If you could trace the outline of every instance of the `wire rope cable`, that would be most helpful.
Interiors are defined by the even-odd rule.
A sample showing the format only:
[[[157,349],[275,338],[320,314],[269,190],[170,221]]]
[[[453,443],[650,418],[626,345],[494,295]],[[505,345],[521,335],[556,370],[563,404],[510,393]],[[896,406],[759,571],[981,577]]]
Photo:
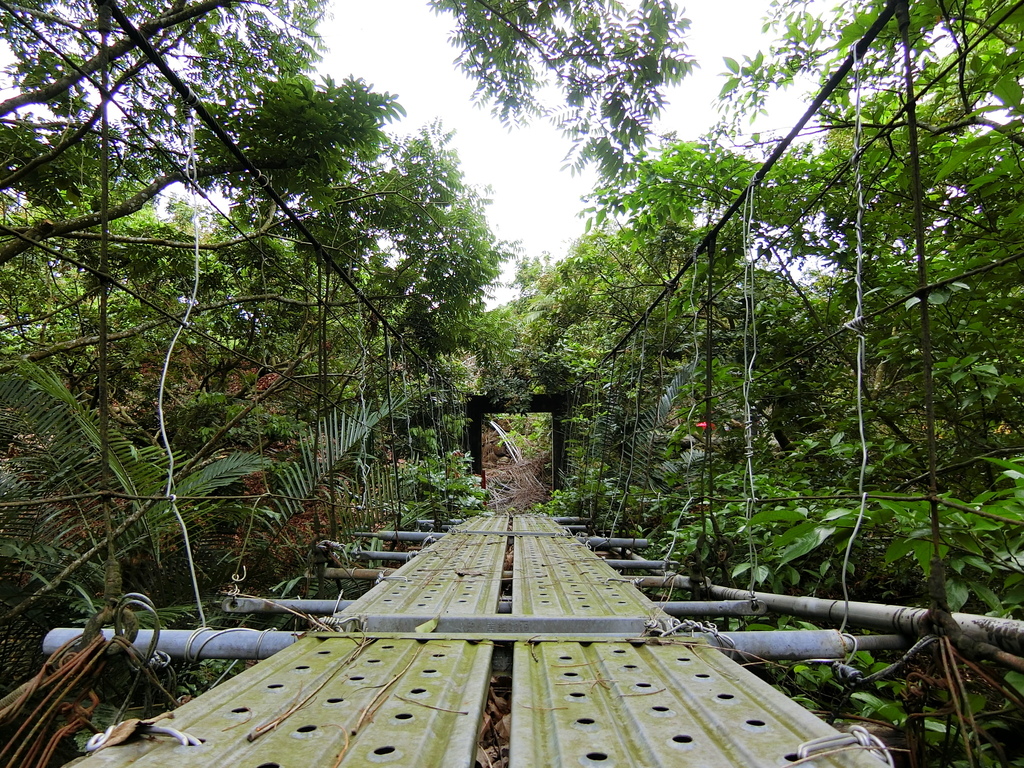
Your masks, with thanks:
[[[754,469],[754,413],[752,405],[751,391],[758,350],[757,346],[756,315],[757,300],[756,291],[756,268],[758,255],[756,239],[753,235],[753,223],[755,212],[757,179],[751,182],[744,200],[743,225],[744,272],[743,283],[744,316],[743,339],[744,366],[742,396],[743,400],[744,454],[744,482],[746,499],[744,504],[745,528],[748,550],[749,584],[748,589],[753,601],[758,571],[758,554],[753,535],[751,522],[757,502],[756,493],[756,477]]]
[[[843,617],[838,631],[843,632],[848,622],[850,606],[848,574],[852,552],[866,513],[868,495],[865,488],[869,457],[864,410],[864,386],[866,359],[866,339],[865,335],[863,275],[864,267],[864,218],[865,208],[862,157],[863,132],[862,109],[862,77],[863,59],[854,48],[856,59],[853,71],[855,120],[853,158],[856,203],[855,224],[855,287],[856,299],[855,316],[849,325],[856,334],[856,411],[860,449],[860,463],[858,475],[858,494],[860,498],[858,513],[844,553],[841,575],[841,585],[844,604]]]
[[[682,520],[696,499],[693,487],[693,464],[696,458],[696,441],[691,441],[686,451],[685,468],[683,475],[687,499],[675,515],[675,519],[670,534],[670,542],[664,558],[667,569],[679,540],[678,531]],[[692,310],[689,321],[690,329],[690,341],[692,345],[691,382],[693,373],[699,364],[701,355],[701,337],[698,326],[700,310],[697,293],[698,287],[698,270],[691,270],[690,275],[689,303]],[[684,425],[693,425],[697,407],[701,404],[695,396],[692,400]],[[663,601],[668,601],[671,597],[672,589],[665,592]]]
[[[200,249],[201,231],[196,194],[191,192],[191,202],[194,244],[193,257],[193,280],[190,294],[186,301],[186,308],[181,323],[177,326],[166,351],[158,383],[157,412],[160,438],[167,456],[167,469],[165,492],[171,510],[181,530],[196,605],[201,625],[205,626],[206,622],[191,543],[187,525],[178,507],[175,493],[175,461],[174,452],[168,436],[164,405],[166,394],[166,385],[171,361],[177,341],[185,328],[189,327],[191,311],[197,302],[201,273],[201,254]],[[196,160],[194,119],[190,116],[188,123],[188,156],[186,168],[191,180],[195,181]]]

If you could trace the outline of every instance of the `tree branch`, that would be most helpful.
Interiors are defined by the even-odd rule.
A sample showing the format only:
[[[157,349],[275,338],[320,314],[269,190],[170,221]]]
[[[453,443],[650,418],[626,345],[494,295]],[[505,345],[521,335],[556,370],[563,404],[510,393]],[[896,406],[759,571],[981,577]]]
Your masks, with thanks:
[[[0,117],[28,105],[46,103],[71,89],[89,75],[98,71],[105,61],[114,62],[137,47],[130,39],[126,38],[108,47],[106,56],[103,51],[84,62],[73,72],[57,79],[51,83],[38,89],[20,94],[0,103]],[[231,4],[231,0],[205,0],[192,6],[151,20],[138,26],[142,35],[148,38],[163,30],[205,15],[211,11]]]
[[[101,211],[56,223],[46,219],[38,222],[29,228],[18,231],[25,237],[37,243],[51,237],[67,236],[78,231],[98,226],[102,220]],[[158,194],[172,184],[185,181],[184,171],[176,171],[157,178],[130,197],[109,209],[107,213],[107,220],[112,221],[135,213]],[[0,267],[32,247],[32,243],[25,239],[18,238],[8,241],[0,247]],[[246,169],[240,164],[218,164],[200,167],[196,173],[197,178],[206,178],[242,172]],[[278,165],[265,165],[266,169],[288,167],[290,164],[283,163]]]

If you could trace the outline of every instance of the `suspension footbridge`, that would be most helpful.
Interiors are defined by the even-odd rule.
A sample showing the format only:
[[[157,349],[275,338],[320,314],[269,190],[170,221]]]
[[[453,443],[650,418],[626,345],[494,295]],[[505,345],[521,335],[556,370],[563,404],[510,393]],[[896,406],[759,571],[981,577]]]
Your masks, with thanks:
[[[230,630],[195,635],[177,652],[196,657],[219,655],[270,657],[178,709],[147,736],[108,746],[101,736],[81,765],[271,768],[361,766],[474,766],[487,695],[496,676],[511,676],[511,708],[507,725],[509,765],[515,768],[542,766],[784,766],[814,758],[803,765],[876,767],[889,759],[878,743],[838,732],[745,668],[742,632],[726,638],[697,624],[672,617],[581,541],[548,516],[497,515],[468,518],[381,581],[363,596],[323,619],[334,631],[242,635]],[[149,634],[135,641],[143,649],[153,640]],[[782,639],[767,652],[785,653]],[[160,725],[187,736],[184,744]],[[504,597],[511,605],[508,613],[499,612]]]

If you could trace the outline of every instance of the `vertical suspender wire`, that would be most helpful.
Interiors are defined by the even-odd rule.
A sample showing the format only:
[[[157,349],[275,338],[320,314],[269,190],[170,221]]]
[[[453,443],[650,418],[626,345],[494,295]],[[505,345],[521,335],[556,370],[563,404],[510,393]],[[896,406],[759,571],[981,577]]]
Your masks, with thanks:
[[[757,182],[755,178],[751,183],[744,201],[743,218],[744,273],[743,282],[744,304],[744,322],[743,337],[744,371],[742,390],[744,423],[745,489],[745,526],[748,549],[749,577],[748,589],[753,600],[757,580],[758,560],[751,524],[756,504],[756,479],[753,466],[754,448],[754,418],[751,400],[751,390],[757,354],[755,270],[757,258],[757,248],[752,234]]]
[[[101,125],[100,168],[101,174],[100,205],[99,303],[97,365],[97,375],[100,466],[100,484],[103,494],[100,499],[107,544],[107,559],[105,571],[104,599],[109,602],[119,599],[121,588],[117,565],[112,506],[109,484],[111,479],[109,433],[108,346],[109,244],[109,163],[110,143],[109,112],[109,35],[111,27],[110,8],[100,4],[98,20],[102,61],[101,70],[100,117]]]
[[[694,448],[692,442],[688,451],[684,476],[687,499],[675,513],[675,517],[670,534],[670,542],[664,558],[666,564],[670,562],[678,541],[678,530],[682,520],[692,506],[695,499],[693,491],[691,472],[694,456]],[[692,374],[696,369],[700,356],[700,343],[697,328],[697,316],[699,312],[696,301],[697,275],[697,269],[690,269],[690,279],[689,302],[693,312],[691,318],[692,363],[690,364],[691,374],[689,385],[692,385]],[[684,423],[688,425],[692,424],[698,402],[694,401],[689,410]],[[672,591],[671,587],[664,593],[663,602],[671,599]],[[666,302],[666,332],[668,311],[670,305]]]
[[[602,442],[598,439],[602,433],[601,418],[603,403],[601,395],[600,371],[603,364],[599,362],[591,374],[590,391],[588,402],[588,411],[590,427],[586,434],[585,452],[582,457],[583,463],[583,471],[581,480],[584,488],[588,490],[589,499],[587,512],[589,517],[588,523],[591,530],[596,532],[596,508],[597,478],[601,474],[600,463],[603,459],[599,446]]]
[[[716,534],[718,527],[715,519],[713,506],[714,488],[714,468],[712,444],[713,349],[713,314],[714,286],[713,282],[714,266],[717,248],[717,237],[712,236],[707,248],[706,297],[704,302],[705,322],[704,357],[705,378],[704,397],[704,456],[702,476],[705,495],[704,502],[701,506],[701,525],[695,553],[700,580],[700,588],[702,591],[707,579],[701,548],[706,545],[709,521]],[[693,599],[701,599],[701,593],[696,593]]]
[[[622,486],[619,505],[608,535],[614,537],[627,506],[637,458],[637,450],[640,443],[641,409],[641,401],[643,389],[643,375],[646,364],[649,314],[644,320],[643,329],[640,339],[640,359],[636,370],[635,387],[635,394],[633,398],[633,405],[634,411],[632,432],[626,444],[629,452],[626,474]]]
[[[400,525],[403,508],[397,452],[398,436],[395,420],[395,404],[392,387],[392,373],[394,366],[390,333],[385,329],[383,333],[385,344],[385,380],[389,427],[391,437],[390,441],[391,465],[395,483],[393,500],[395,511],[395,531],[400,530]],[[387,486],[386,481],[381,484]]]
[[[316,271],[317,337],[317,381],[316,404],[314,411],[313,444],[312,448],[313,466],[318,467],[321,453],[324,449],[323,442],[323,433],[325,425],[326,413],[325,403],[326,397],[326,384],[324,379],[323,356],[324,300],[322,270],[322,260],[316,257]],[[322,538],[318,507],[314,504],[313,529],[314,541]],[[338,532],[329,526],[329,537],[337,542]],[[310,496],[316,494],[314,489]]]
[[[430,373],[432,380],[432,387],[437,393],[438,402],[436,414],[433,418],[438,448],[441,457],[444,479],[444,504],[447,511],[453,512],[451,480],[451,464],[450,447],[445,422],[445,413],[448,391],[446,386],[447,380],[435,374],[432,367]]]
[[[371,519],[370,481],[367,460],[367,446],[370,440],[369,430],[364,434],[357,458],[357,465],[359,472],[361,488],[360,500],[361,511],[360,530],[377,521]],[[371,358],[369,351],[369,338],[366,332],[366,324],[362,321],[360,312],[357,337],[360,348],[360,355],[359,366],[360,370],[359,397],[359,416],[366,423],[368,416],[366,394],[367,383],[370,379],[369,372],[369,366]],[[350,267],[350,271],[354,273],[354,268]]]
[[[922,381],[924,390],[928,467],[928,493],[930,497],[930,522],[933,551],[929,583],[933,607],[948,613],[941,557],[939,507],[936,497],[938,488],[937,477],[937,449],[932,347],[930,321],[929,298],[926,292],[919,301],[922,365]],[[926,244],[923,205],[923,196],[918,141],[915,88],[909,29],[910,22],[908,0],[896,0],[896,15],[901,37],[903,53],[909,158],[910,183],[912,195],[915,254],[919,287],[928,286]]]
[[[188,327],[192,310],[197,303],[200,275],[200,222],[197,207],[197,197],[194,190],[198,183],[196,169],[195,124],[194,118],[189,110],[188,135],[188,152],[186,164],[186,174],[190,187],[193,230],[193,282],[183,318],[175,330],[167,350],[159,379],[157,405],[159,432],[167,458],[167,473],[164,495],[168,498],[169,506],[181,529],[200,625],[206,627],[206,618],[202,602],[188,528],[176,502],[174,473],[175,467],[174,452],[167,434],[164,404],[168,372],[175,346],[183,330]]]
[[[842,564],[841,581],[844,603],[843,618],[838,632],[845,631],[849,616],[849,606],[848,571],[853,548],[865,516],[868,496],[865,486],[869,457],[864,410],[864,383],[866,364],[866,345],[864,321],[863,291],[864,239],[864,217],[865,207],[862,159],[863,143],[862,106],[862,90],[863,62],[859,51],[854,47],[855,64],[853,69],[854,81],[855,119],[853,162],[855,177],[856,213],[855,223],[856,251],[855,282],[856,300],[855,316],[848,326],[856,332],[857,345],[856,360],[856,408],[861,455],[861,459],[858,477],[858,492],[860,499],[858,514],[846,547]]]
[[[399,349],[401,356],[400,362],[403,393],[406,398],[405,415],[405,434],[407,453],[407,467],[411,467],[415,457],[415,453],[412,432],[412,417],[415,400],[412,393],[412,388],[408,376],[409,365],[405,347],[400,345]],[[417,502],[421,500],[417,485],[412,482],[410,502]],[[396,476],[401,489],[400,474],[396,463]],[[435,514],[434,529],[439,531],[438,522]],[[402,510],[397,510],[395,514],[400,515]],[[395,530],[398,530],[397,523]]]
[[[340,534],[338,520],[332,458],[332,447],[327,437],[328,411],[328,384],[327,331],[329,291],[329,275],[321,258],[315,258],[316,265],[318,318],[317,339],[317,403],[313,453],[318,461],[322,451],[325,461],[328,509],[328,535],[331,540],[338,541]],[[319,529],[319,514],[314,519],[314,525]],[[320,539],[319,530],[315,530],[315,538]]]
[[[599,496],[603,499],[604,495],[604,487],[607,471],[610,467],[608,452],[609,433],[615,417],[615,413],[612,409],[617,406],[617,401],[612,400],[615,389],[613,385],[616,380],[620,354],[617,350],[612,356],[608,377],[608,383],[602,387],[598,381],[598,391],[605,392],[605,407],[608,413],[603,417],[603,422],[596,420],[595,425],[600,424],[600,437],[598,451],[598,473],[591,498],[591,519],[596,527],[598,519],[598,513],[604,511],[598,507],[600,503]],[[611,520],[610,515],[600,518],[600,531],[595,528],[594,533],[605,533]],[[609,514],[612,509],[609,502]]]

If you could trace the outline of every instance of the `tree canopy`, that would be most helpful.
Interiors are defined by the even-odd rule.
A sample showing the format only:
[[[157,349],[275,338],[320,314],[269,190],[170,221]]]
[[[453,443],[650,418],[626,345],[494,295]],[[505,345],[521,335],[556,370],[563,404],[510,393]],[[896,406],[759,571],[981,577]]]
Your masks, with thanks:
[[[569,393],[571,479],[546,509],[586,516],[604,530],[648,534],[694,583],[927,606],[939,620],[956,610],[1020,619],[1024,595],[1024,359],[1022,353],[1024,10],[997,0],[919,0],[878,26],[894,2],[819,4],[779,0],[767,25],[778,38],[769,49],[725,59],[720,123],[704,137],[649,137],[668,88],[690,72],[682,13],[672,2],[432,0],[431,8],[455,18],[459,63],[500,120],[551,119],[570,137],[572,164],[597,163],[602,180],[589,199],[590,230],[561,260],[520,253],[488,227],[486,193],[467,184],[443,120],[399,136],[400,103],[356,77],[339,82],[315,76],[323,3],[148,2],[130,8],[132,23],[178,74],[283,203],[268,199],[235,153],[171,91],[149,57],[115,26],[103,49],[96,7],[86,0],[1,3],[0,34],[15,56],[3,73],[0,107],[0,598],[6,654],[56,623],[99,621],[115,587],[154,595],[165,622],[193,622],[191,566],[201,602],[261,560],[248,588],[326,594],[326,579],[304,578],[344,532],[480,507],[484,495],[461,454],[462,392],[473,388],[508,404],[542,393]],[[1001,745],[1019,725],[1024,676],[971,665],[994,656],[951,637],[947,656],[920,660],[918,683],[890,680],[873,693],[843,687],[828,667],[789,666],[775,680],[814,706],[892,723],[909,735],[918,765],[968,765],[950,745],[961,735],[975,765],[1015,765]],[[775,89],[818,88],[835,84],[814,120],[756,185],[750,182],[782,137],[748,131]],[[518,258],[514,302],[487,312],[485,295],[510,259]],[[199,556],[185,552],[180,527],[190,528]],[[855,662],[879,670],[884,662],[861,652]],[[852,63],[850,75],[833,84],[831,74]]]

